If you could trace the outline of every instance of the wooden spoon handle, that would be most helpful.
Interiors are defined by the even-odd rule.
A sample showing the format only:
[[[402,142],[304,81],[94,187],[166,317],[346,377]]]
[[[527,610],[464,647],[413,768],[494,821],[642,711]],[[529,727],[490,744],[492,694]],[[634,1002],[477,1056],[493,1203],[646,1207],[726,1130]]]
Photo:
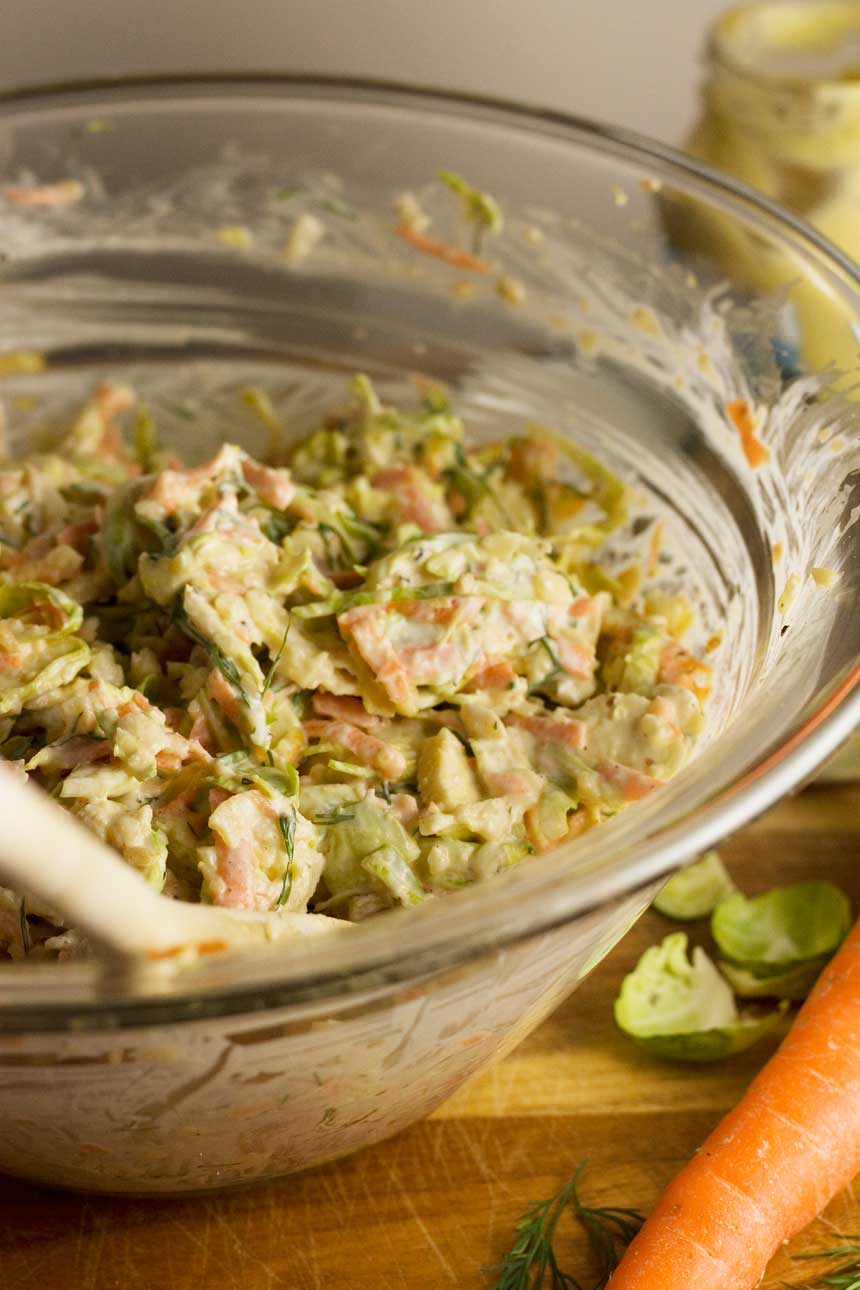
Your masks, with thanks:
[[[247,943],[266,943],[283,938],[300,940],[353,929],[351,924],[318,914],[230,910],[176,901],[163,897],[148,887],[142,877],[43,792],[22,780],[0,762],[0,880],[23,894],[31,894],[85,933],[96,949],[112,957],[166,959],[185,951],[212,953]]]
[[[134,954],[153,918],[162,902],[135,871],[122,862],[115,853],[41,791],[17,777],[14,772],[0,766],[0,880],[20,892],[33,895],[64,918],[70,925],[80,928],[97,948],[117,955]]]

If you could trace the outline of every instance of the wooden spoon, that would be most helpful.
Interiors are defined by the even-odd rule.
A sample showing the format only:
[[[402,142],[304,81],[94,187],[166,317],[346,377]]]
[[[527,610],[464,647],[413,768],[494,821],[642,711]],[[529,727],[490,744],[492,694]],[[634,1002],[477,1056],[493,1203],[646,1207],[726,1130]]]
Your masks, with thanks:
[[[168,959],[184,953],[208,954],[251,943],[263,944],[283,938],[304,939],[346,930],[354,925],[322,915],[283,912],[251,912],[177,901],[158,894],[114,852],[39,789],[25,782],[0,763],[0,881],[25,895],[30,893],[63,916],[71,926],[81,929],[101,953],[128,959]]]

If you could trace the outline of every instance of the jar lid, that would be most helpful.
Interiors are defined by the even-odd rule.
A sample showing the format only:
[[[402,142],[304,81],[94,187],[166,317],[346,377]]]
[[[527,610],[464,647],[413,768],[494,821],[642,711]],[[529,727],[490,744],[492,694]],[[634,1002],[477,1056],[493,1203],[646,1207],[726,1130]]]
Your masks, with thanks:
[[[815,170],[836,166],[856,166],[860,160],[860,3],[856,0],[754,0],[726,11],[711,28],[708,49],[710,74],[705,90],[706,103],[719,119],[741,129],[749,139],[767,139],[769,149],[782,160]]]
[[[738,73],[787,84],[804,85],[823,84],[860,87],[860,4],[855,0],[756,0],[730,9],[715,22],[711,34],[711,54]]]

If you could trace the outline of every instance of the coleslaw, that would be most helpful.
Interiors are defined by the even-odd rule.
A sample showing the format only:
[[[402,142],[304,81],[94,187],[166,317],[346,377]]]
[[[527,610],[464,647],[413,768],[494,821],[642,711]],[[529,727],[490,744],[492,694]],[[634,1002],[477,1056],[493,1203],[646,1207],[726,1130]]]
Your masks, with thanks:
[[[188,467],[158,443],[152,419],[130,387],[103,383],[82,408],[59,447],[0,467],[0,753],[62,803],[158,890],[171,897],[237,909],[321,912],[356,921],[397,906],[410,907],[492,875],[593,827],[649,794],[684,765],[702,728],[710,669],[681,642],[693,616],[685,597],[643,590],[639,571],[614,572],[601,562],[601,547],[629,516],[629,490],[606,466],[568,440],[536,425],[502,441],[472,445],[443,391],[424,382],[412,410],[385,405],[366,376],[354,378],[350,403],[267,463],[228,442],[204,465]],[[0,956],[85,954],[85,940],[55,912],[0,888]],[[660,529],[654,525],[646,572],[653,572]],[[133,448],[120,431],[133,421]],[[264,394],[250,395],[269,416]]]

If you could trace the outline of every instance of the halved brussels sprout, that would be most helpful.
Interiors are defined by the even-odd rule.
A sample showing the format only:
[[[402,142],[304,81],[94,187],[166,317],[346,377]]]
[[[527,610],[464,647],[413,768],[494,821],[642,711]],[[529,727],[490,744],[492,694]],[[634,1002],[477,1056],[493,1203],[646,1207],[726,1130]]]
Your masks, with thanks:
[[[712,915],[711,930],[722,956],[731,964],[745,968],[756,977],[780,974],[787,968],[833,955],[851,926],[851,909],[849,899],[841,889],[827,881],[810,881],[779,887],[751,899],[737,893],[719,904]]]
[[[662,943],[645,951],[633,972],[626,977],[615,1005],[615,1019],[620,1029],[653,1055],[675,1061],[702,1062],[718,1060],[749,1047],[776,1025],[787,1004],[763,1014],[744,1016],[739,1014],[731,989],[701,947],[694,948],[691,960],[687,955],[688,937],[679,931],[666,937]]]
[[[737,890],[715,849],[702,854],[699,860],[672,876],[652,903],[654,908],[667,917],[680,921],[690,921],[703,918],[711,914],[718,905]]]
[[[771,998],[796,1001],[805,999],[828,961],[827,955],[788,968],[784,971],[768,975],[758,975],[748,969],[723,961],[719,963],[720,970],[730,984],[736,995],[742,998]]]

